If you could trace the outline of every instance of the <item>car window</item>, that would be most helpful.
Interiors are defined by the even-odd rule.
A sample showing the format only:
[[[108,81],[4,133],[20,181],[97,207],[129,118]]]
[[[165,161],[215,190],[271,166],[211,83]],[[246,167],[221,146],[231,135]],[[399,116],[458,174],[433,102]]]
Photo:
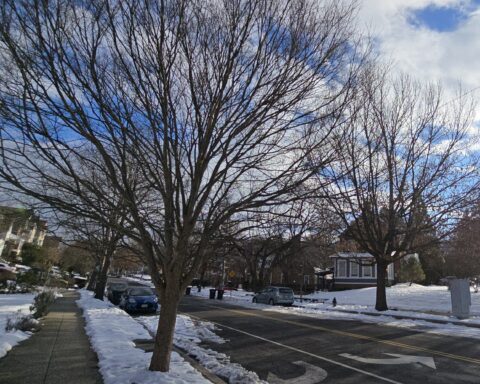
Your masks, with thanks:
[[[110,289],[113,290],[124,290],[126,289],[126,285],[125,284],[113,283],[114,284],[110,284]]]
[[[147,288],[134,288],[129,291],[129,295],[134,296],[149,296],[153,295],[153,291],[151,289]]]
[[[283,293],[290,294],[294,292],[289,288],[280,288],[280,293]]]

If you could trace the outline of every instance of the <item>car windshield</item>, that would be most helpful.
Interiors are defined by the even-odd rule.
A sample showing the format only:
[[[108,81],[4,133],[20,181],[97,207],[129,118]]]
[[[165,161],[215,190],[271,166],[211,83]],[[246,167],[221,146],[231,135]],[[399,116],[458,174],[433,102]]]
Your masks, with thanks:
[[[129,291],[130,296],[150,296],[154,295],[151,289],[147,288],[134,288]]]
[[[124,290],[126,289],[126,285],[125,284],[117,283],[113,283],[115,284],[111,284],[110,287],[111,290],[115,290],[119,291],[120,290]]]
[[[280,293],[286,293],[291,294],[292,292],[293,291],[289,288],[280,288]]]

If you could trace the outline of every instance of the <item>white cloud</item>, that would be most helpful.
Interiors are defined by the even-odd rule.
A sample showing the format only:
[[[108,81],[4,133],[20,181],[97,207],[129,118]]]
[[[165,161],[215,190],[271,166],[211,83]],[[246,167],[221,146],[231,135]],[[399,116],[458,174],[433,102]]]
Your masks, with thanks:
[[[412,74],[420,79],[432,81],[440,81],[448,88],[452,89],[458,87],[459,81],[467,90],[480,86],[480,20],[480,10],[474,10],[469,6],[470,2],[455,0],[365,0],[361,3],[360,16],[360,24],[369,30],[378,43],[378,48],[383,58],[387,60],[392,60],[398,69]],[[413,11],[422,9],[430,5],[455,7],[466,10],[468,16],[461,21],[455,30],[447,32],[439,32],[425,27],[412,25],[409,19]]]
[[[471,91],[471,96],[480,101],[480,4],[465,0],[363,0],[360,4],[359,14],[360,26],[369,32],[375,40],[375,45],[381,59],[393,64],[395,69],[409,74],[422,81],[440,82],[444,87],[446,101],[456,98],[460,85],[465,92]],[[465,17],[461,19],[455,29],[441,32],[422,25],[415,25],[411,21],[414,12],[424,9],[429,6],[447,7],[462,11]],[[480,105],[476,112],[476,122],[480,121]],[[471,129],[478,132],[478,124]]]

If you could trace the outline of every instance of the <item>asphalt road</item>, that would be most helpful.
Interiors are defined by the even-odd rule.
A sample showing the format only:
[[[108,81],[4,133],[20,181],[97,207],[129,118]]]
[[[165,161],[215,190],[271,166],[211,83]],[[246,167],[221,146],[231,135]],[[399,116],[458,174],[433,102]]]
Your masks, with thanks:
[[[285,314],[240,307],[215,300],[186,296],[178,307],[180,312],[215,323],[219,329],[215,332],[228,341],[223,344],[209,344],[210,348],[228,355],[231,360],[258,374],[261,379],[268,380],[270,384],[285,383],[305,384],[324,383],[450,383],[480,383],[480,344],[478,340],[435,335],[398,328],[352,321],[324,320],[311,317]]]

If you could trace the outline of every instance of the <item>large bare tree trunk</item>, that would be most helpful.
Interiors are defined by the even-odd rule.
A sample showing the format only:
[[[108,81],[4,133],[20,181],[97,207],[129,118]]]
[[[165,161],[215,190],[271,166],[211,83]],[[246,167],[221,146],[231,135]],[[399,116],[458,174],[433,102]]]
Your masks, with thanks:
[[[107,281],[107,277],[113,255],[113,251],[110,250],[105,254],[102,267],[97,276],[95,288],[95,294],[94,296],[96,299],[103,300]]]
[[[387,272],[387,268],[386,264],[382,262],[377,262],[377,279],[376,298],[376,302],[375,309],[379,311],[383,311],[388,310],[386,295],[386,286],[385,281]]]
[[[90,276],[86,289],[90,291],[94,291],[96,285],[96,281],[98,273],[97,268],[100,267],[96,265]]]
[[[88,284],[86,288],[86,289],[90,291],[94,291],[96,286],[97,281],[98,273],[100,269],[100,263],[97,258],[97,261],[95,262],[95,266],[90,276]]]
[[[151,360],[149,369],[155,371],[168,372],[170,363],[170,358],[173,345],[173,341],[179,297],[178,289],[170,289],[165,290],[161,295],[160,310],[160,316],[155,341],[153,355]]]

